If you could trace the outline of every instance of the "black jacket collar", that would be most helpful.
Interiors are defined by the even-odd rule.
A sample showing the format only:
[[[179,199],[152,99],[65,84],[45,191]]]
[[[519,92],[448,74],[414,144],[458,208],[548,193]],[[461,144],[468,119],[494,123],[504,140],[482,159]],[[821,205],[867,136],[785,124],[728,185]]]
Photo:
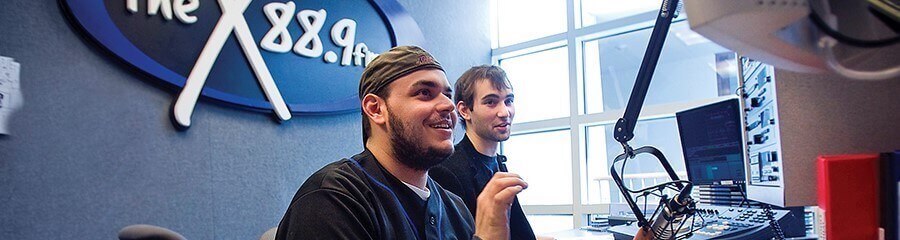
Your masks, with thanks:
[[[456,151],[461,151],[464,155],[468,161],[470,166],[471,170],[475,171],[481,163],[477,162],[476,156],[483,155],[475,149],[474,145],[468,137],[467,133],[462,140],[456,145]],[[507,157],[498,153],[496,156],[496,160],[498,161],[499,170],[506,173],[507,169],[505,165]]]

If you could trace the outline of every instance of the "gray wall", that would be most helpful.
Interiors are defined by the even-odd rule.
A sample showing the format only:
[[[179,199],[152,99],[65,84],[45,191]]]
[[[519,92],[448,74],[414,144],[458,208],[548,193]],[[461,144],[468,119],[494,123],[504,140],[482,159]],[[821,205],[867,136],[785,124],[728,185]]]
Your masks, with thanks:
[[[0,55],[12,57],[22,64],[21,86],[25,99],[24,108],[15,114],[10,126],[13,135],[0,137],[0,239],[114,239],[118,230],[127,225],[141,223],[160,225],[181,233],[190,239],[257,239],[266,230],[277,225],[291,198],[303,180],[324,164],[362,150],[359,113],[324,116],[297,116],[282,124],[276,123],[266,114],[245,111],[205,101],[198,104],[193,116],[194,126],[187,132],[177,132],[170,122],[168,110],[177,90],[162,87],[118,62],[115,58],[87,40],[67,22],[56,1],[4,0],[0,12]],[[448,1],[400,0],[421,27],[427,41],[425,46],[444,64],[451,82],[471,65],[490,63],[488,2],[480,0]]]

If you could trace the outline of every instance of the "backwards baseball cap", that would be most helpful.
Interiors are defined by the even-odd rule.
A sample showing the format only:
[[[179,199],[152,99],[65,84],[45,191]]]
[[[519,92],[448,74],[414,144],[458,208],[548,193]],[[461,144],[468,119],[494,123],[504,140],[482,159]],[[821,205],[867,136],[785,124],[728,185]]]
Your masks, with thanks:
[[[384,53],[378,55],[373,61],[368,64],[363,73],[360,81],[359,90],[359,95],[360,101],[366,94],[373,93],[377,93],[386,87],[392,82],[402,77],[419,70],[428,69],[436,69],[444,71],[440,64],[430,54],[420,47],[414,46],[399,46],[391,49]]]
[[[380,54],[371,62],[366,67],[360,80],[359,91],[359,97],[361,101],[368,94],[374,94],[379,92],[386,88],[392,82],[402,77],[419,70],[430,69],[436,69],[444,71],[440,64],[427,52],[422,48],[415,46],[399,46],[391,49],[384,53]],[[365,145],[369,137],[370,126],[363,110],[363,117],[362,121],[363,127],[363,144]]]

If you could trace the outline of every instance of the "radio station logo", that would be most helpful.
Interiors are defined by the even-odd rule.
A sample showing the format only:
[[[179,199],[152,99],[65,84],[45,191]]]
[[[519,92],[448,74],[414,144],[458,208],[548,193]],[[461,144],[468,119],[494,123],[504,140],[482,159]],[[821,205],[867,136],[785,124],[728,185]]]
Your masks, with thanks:
[[[323,114],[353,111],[359,108],[357,92],[359,78],[365,66],[381,52],[398,45],[421,45],[423,41],[421,30],[400,4],[392,0],[344,0],[338,1],[316,0],[287,0],[277,1],[255,0],[63,0],[73,20],[90,36],[108,50],[132,66],[164,82],[182,88],[172,107],[173,122],[180,128],[191,127],[191,117],[200,95],[253,110],[271,112],[280,120],[288,120],[295,114]]]

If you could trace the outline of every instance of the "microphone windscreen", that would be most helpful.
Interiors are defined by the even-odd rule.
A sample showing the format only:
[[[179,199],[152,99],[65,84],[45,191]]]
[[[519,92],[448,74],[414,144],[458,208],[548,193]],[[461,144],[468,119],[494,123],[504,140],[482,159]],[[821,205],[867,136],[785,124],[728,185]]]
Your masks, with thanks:
[[[263,233],[259,240],[274,240],[276,235],[277,229],[277,227],[273,227],[275,228],[272,228]]]
[[[131,225],[123,228],[119,231],[118,236],[120,240],[186,240],[186,238],[180,234],[171,230],[161,227],[151,225],[141,224],[137,224],[135,225]]]

